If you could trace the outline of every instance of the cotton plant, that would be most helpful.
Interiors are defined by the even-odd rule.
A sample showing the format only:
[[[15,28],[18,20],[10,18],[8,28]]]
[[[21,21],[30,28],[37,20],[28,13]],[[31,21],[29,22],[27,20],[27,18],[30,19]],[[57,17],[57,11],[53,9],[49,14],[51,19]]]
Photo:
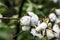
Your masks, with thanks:
[[[59,17],[55,16],[58,15],[54,13],[50,13],[47,18],[43,18],[43,21],[42,22],[40,21],[38,16],[32,12],[30,11],[27,12],[28,15],[22,17],[20,20],[21,23],[20,23],[22,26],[22,31],[28,31],[29,30],[32,35],[37,37],[42,38],[46,35],[46,36],[48,39],[49,40],[55,37],[58,38],[60,37],[59,34],[60,36],[60,27],[59,28],[58,23],[60,25],[59,22],[60,24],[60,20]],[[54,22],[54,25],[51,23]],[[42,35],[41,33],[42,30]],[[52,25],[53,25],[53,26],[52,27]],[[33,27],[34,27],[34,28],[33,29]]]

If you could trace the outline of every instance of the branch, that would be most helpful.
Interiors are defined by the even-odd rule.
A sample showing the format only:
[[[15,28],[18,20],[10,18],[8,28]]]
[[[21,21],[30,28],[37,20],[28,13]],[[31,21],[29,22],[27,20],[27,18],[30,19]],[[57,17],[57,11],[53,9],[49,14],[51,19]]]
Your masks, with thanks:
[[[16,18],[6,17],[2,17],[4,18],[0,18],[1,19],[8,19],[15,20],[19,20],[21,18]]]

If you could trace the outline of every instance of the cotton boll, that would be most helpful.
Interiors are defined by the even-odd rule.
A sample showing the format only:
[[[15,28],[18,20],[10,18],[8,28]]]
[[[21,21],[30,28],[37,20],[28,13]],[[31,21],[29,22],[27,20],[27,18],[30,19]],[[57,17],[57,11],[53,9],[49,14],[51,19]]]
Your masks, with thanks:
[[[34,36],[36,36],[40,38],[44,37],[40,34],[42,33],[37,33],[35,29],[34,28],[30,30],[32,31],[30,33]]]
[[[30,28],[30,26],[22,26],[22,31],[28,31]]]
[[[48,34],[46,34],[49,40],[50,39],[51,39],[55,37],[53,32],[51,30],[47,29],[46,32]]]
[[[44,22],[42,22],[37,28],[36,26],[36,31],[40,31],[46,29],[47,28],[47,24]]]
[[[53,22],[55,21],[57,17],[56,16],[54,13],[50,13],[49,16],[50,21]]]
[[[31,18],[31,26],[34,26],[38,25],[38,21],[39,19],[37,15],[32,12],[28,12],[28,14]]]
[[[57,9],[55,10],[57,15],[60,16],[60,9]]]
[[[20,20],[21,24],[24,25],[30,25],[30,17],[28,16],[23,16]]]
[[[60,36],[59,32],[60,34],[60,29],[58,25],[56,23],[53,27],[53,29],[56,33],[55,32],[55,37],[59,38]]]

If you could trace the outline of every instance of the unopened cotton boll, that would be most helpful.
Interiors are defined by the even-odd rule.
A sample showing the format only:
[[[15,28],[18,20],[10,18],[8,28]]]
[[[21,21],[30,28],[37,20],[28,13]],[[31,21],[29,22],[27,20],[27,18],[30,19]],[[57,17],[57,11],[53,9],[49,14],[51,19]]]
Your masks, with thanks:
[[[44,22],[42,22],[37,28],[36,26],[36,31],[40,31],[46,29],[47,28],[47,24]]]
[[[24,25],[30,25],[30,17],[28,16],[23,16],[20,20],[21,24]]]
[[[41,38],[44,37],[40,34],[42,33],[37,33],[35,29],[33,28],[32,28],[30,33],[34,36]]]
[[[57,18],[55,14],[54,13],[50,13],[49,16],[50,21],[54,22],[56,19]]]
[[[57,15],[60,16],[60,9],[57,9],[55,10]]]
[[[30,30],[30,26],[22,26],[22,31],[26,31]]]
[[[28,14],[31,18],[31,26],[34,26],[38,25],[38,21],[39,19],[37,15],[32,12],[28,12]]]
[[[46,32],[48,34],[46,34],[49,40],[50,39],[51,39],[55,37],[53,32],[51,30],[47,29]]]

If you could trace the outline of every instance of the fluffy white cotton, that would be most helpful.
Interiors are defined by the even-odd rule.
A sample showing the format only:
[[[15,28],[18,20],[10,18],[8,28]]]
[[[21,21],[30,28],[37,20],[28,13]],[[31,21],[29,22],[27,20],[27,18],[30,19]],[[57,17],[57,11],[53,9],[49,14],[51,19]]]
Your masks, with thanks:
[[[53,32],[51,30],[47,29],[46,31],[48,39],[51,39],[55,37]]]
[[[21,24],[24,25],[30,25],[30,17],[28,16],[23,16],[20,20]]]
[[[60,9],[56,9],[56,13],[59,17],[60,15]]]
[[[47,24],[44,22],[42,22],[37,28],[36,26],[36,31],[40,31],[46,29],[47,28]]]
[[[60,30],[58,25],[56,23],[53,27],[53,29],[56,33],[55,32],[55,37],[59,38],[60,36],[59,37],[60,33]]]
[[[39,19],[37,15],[32,12],[28,12],[28,14],[31,18],[31,26],[34,26],[38,25],[38,21]]]
[[[44,37],[40,34],[42,33],[37,33],[35,29],[33,29],[35,28],[31,29],[31,34],[34,36],[36,36],[40,38]]]
[[[50,13],[49,16],[51,22],[52,20],[52,22],[56,20],[57,17],[56,16],[54,13]]]
[[[28,31],[30,28],[30,26],[22,26],[22,31]]]

